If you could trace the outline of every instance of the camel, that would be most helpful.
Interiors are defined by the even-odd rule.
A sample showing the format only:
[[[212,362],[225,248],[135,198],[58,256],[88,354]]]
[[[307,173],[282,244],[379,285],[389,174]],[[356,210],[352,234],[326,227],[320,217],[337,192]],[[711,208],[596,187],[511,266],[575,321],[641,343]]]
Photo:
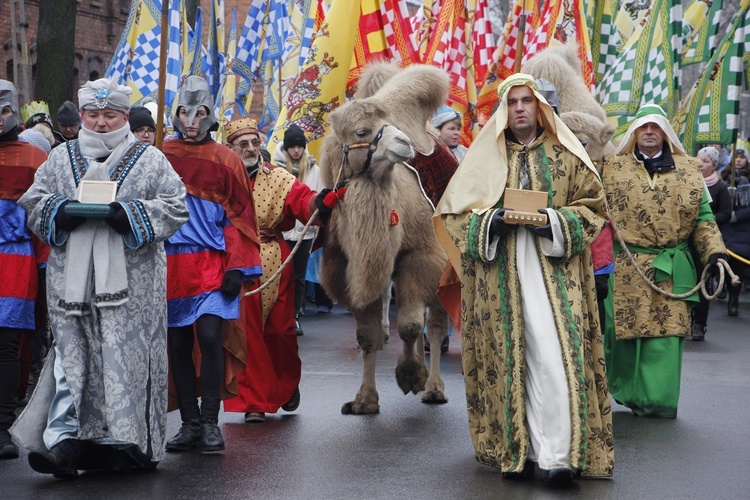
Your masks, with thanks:
[[[397,326],[404,347],[395,369],[398,386],[407,394],[423,391],[422,402],[430,404],[447,403],[440,371],[440,355],[431,355],[429,371],[426,366],[422,337],[427,309],[427,337],[432,345],[439,346],[447,332],[448,318],[436,295],[440,276],[448,258],[437,241],[431,223],[432,205],[423,194],[415,171],[403,163],[415,156],[415,150],[430,153],[436,144],[425,125],[430,116],[448,96],[448,77],[442,70],[427,66],[411,66],[381,81],[382,87],[369,97],[348,102],[330,115],[331,129],[324,140],[321,163],[323,181],[329,189],[345,181],[345,189],[335,191],[339,197],[326,227],[321,265],[321,283],[330,296],[352,311],[356,322],[356,338],[363,356],[363,372],[361,385],[353,401],[345,403],[341,410],[343,414],[370,414],[380,412],[375,379],[376,355],[387,337],[382,325],[384,292],[394,283],[398,309]]]

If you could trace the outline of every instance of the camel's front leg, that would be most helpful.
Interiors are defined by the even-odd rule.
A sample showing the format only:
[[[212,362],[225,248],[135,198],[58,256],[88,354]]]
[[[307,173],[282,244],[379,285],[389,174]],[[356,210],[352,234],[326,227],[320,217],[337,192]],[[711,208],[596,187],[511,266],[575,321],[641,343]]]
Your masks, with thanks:
[[[397,283],[396,288],[398,308],[398,314],[397,318],[399,335],[403,343],[403,351],[399,358],[396,370],[397,383],[404,393],[412,392],[416,394],[425,388],[425,383],[429,375],[423,355],[417,356],[415,346],[417,342],[423,343],[421,338],[424,327],[424,305],[421,300],[414,300],[414,296],[408,296],[400,290]]]
[[[440,404],[447,403],[448,400],[444,392],[444,383],[440,374],[440,350],[436,348],[432,352],[430,358],[430,374],[425,385],[425,391],[422,397],[422,402],[429,404]],[[448,316],[444,308],[436,301],[430,306],[427,323],[427,336],[431,346],[440,346],[447,333],[449,323]]]
[[[382,348],[384,341],[384,333],[381,322],[382,308],[382,302],[380,298],[361,310],[351,308],[357,325],[356,337],[362,353],[363,361],[363,367],[362,384],[354,400],[346,403],[342,407],[342,414],[371,414],[379,412],[379,400],[375,380],[375,371],[377,351]]]

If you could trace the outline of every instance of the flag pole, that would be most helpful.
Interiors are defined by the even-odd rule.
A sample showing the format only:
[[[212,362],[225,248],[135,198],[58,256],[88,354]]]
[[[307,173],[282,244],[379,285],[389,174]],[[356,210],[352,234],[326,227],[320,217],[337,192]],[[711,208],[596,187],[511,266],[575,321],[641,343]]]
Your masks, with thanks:
[[[165,96],[166,73],[168,38],[169,29],[168,22],[169,0],[163,0],[162,4],[161,23],[160,52],[158,89],[157,96],[157,113],[155,141],[155,147],[161,150],[163,142]]]
[[[282,99],[282,62],[279,58],[278,73],[277,77],[278,81],[278,98],[279,110],[280,110],[283,104]]]
[[[519,21],[519,30],[516,47],[514,70],[515,73],[519,73],[521,69],[522,56],[524,37],[526,25],[526,11],[525,6],[526,0],[524,0],[523,3],[522,10]]]

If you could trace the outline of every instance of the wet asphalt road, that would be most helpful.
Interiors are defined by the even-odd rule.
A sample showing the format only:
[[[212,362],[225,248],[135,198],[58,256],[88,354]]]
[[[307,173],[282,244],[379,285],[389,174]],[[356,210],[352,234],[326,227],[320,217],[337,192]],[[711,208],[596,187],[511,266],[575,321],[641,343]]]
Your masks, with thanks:
[[[379,356],[377,383],[380,394],[381,414],[370,416],[345,416],[340,413],[341,404],[352,399],[360,384],[361,364],[353,334],[353,317],[337,306],[331,315],[317,315],[312,305],[301,322],[306,334],[298,340],[304,368],[301,385],[302,403],[296,412],[270,415],[265,424],[245,424],[241,413],[222,414],[220,424],[228,449],[220,456],[202,456],[196,453],[169,454],[155,472],[111,473],[87,473],[69,482],[34,473],[28,466],[24,450],[19,460],[0,461],[0,499],[51,498],[69,499],[92,498],[207,498],[318,499],[341,498],[434,499],[515,498],[731,499],[750,498],[750,294],[742,294],[740,316],[732,319],[726,315],[726,301],[713,302],[707,335],[705,343],[686,341],[679,412],[677,420],[640,419],[615,404],[614,419],[616,469],[613,480],[578,480],[570,490],[554,490],[537,479],[534,483],[505,482],[498,471],[475,462],[469,436],[461,371],[459,338],[452,336],[450,351],[441,357],[448,403],[441,406],[425,406],[416,395],[403,396],[395,383],[394,370],[401,344],[392,326],[391,339]],[[178,412],[169,414],[169,437],[179,428]]]

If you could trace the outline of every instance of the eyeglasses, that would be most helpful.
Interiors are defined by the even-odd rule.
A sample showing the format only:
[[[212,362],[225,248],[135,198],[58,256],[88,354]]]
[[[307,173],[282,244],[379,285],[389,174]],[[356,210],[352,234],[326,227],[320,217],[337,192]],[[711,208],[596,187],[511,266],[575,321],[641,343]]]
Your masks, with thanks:
[[[248,149],[251,145],[256,149],[260,146],[261,142],[257,139],[250,141],[245,140],[237,142],[232,144],[233,147],[236,147],[242,150]]]
[[[141,136],[149,134],[151,135],[155,134],[155,128],[147,127],[141,127],[132,132],[135,134]]]

